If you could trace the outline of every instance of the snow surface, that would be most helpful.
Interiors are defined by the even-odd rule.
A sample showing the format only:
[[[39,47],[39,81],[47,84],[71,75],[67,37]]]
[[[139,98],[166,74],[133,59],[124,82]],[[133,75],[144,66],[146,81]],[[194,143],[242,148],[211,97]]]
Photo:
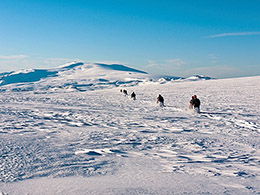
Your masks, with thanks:
[[[19,91],[15,90],[21,83],[3,85],[0,95],[0,194],[181,194],[260,194],[260,116],[259,112],[260,90],[260,77],[254,77],[230,79],[175,82],[155,82],[143,79],[146,74],[138,72],[102,69],[94,64],[70,67],[63,71],[57,70],[58,76],[45,78],[37,81],[21,85],[31,86],[30,90]],[[92,88],[84,88],[84,90],[75,90],[63,87],[58,90],[48,90],[43,92],[44,86],[65,86],[64,83],[82,82],[84,79],[92,79]],[[190,98],[195,93],[202,102],[200,115],[187,109]],[[110,84],[117,80],[124,81],[127,75],[129,79],[143,78],[142,82],[138,82],[134,85],[118,85]],[[137,96],[137,100],[133,100],[119,91],[124,86],[129,95],[133,90]],[[162,108],[156,104],[156,98],[159,93],[164,97],[166,106]],[[107,87],[100,87],[99,83],[107,79]]]

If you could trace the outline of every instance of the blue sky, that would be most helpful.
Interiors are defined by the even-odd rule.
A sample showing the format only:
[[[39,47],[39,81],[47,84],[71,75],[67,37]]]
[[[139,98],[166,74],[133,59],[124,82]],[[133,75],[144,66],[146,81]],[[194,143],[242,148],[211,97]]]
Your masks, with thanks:
[[[195,74],[200,74],[220,78],[260,75],[260,0],[181,0],[177,1],[157,0],[34,0],[1,0],[0,9],[0,72],[22,69],[35,68],[53,68],[70,61],[79,60],[90,62],[120,63],[152,73],[179,76],[187,76]]]

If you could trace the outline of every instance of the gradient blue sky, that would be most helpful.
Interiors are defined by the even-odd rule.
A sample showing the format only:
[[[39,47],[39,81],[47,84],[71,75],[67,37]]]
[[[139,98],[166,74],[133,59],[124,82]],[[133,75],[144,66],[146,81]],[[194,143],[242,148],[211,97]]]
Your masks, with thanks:
[[[1,0],[0,7],[0,72],[31,68],[53,68],[70,61],[79,60],[90,62],[122,63],[126,65],[152,73],[180,76],[187,76],[195,74],[202,74],[218,78],[260,75],[260,0],[186,0],[172,1],[162,0]]]

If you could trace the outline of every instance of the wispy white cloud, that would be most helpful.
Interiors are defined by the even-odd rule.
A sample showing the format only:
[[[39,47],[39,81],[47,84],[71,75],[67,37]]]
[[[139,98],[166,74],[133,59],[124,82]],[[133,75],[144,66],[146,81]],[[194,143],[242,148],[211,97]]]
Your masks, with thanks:
[[[190,69],[183,71],[183,76],[198,75],[204,75],[216,78],[225,78],[236,77],[240,75],[243,75],[243,71],[238,68],[229,66],[211,66],[209,67],[199,67]]]
[[[166,63],[172,65],[178,66],[179,67],[185,64],[186,64],[186,62],[179,58],[175,59],[165,60]]]
[[[0,59],[7,60],[11,60],[22,59],[30,57],[27,55],[8,55],[6,56],[0,56]]]
[[[211,63],[217,63],[217,58],[216,54],[209,54],[208,56],[210,60]]]
[[[154,60],[147,60],[148,64],[147,66],[150,67],[164,67],[171,66],[180,67],[185,64],[187,63],[183,60],[179,58],[175,59],[171,59],[165,60],[158,62],[157,62]]]
[[[25,55],[10,55],[8,56],[0,56],[0,72],[6,71],[10,71],[23,69],[38,68],[55,68],[61,65],[68,63],[68,62],[79,61],[78,59],[60,58],[52,58],[36,57]]]
[[[209,58],[212,59],[216,59],[216,57],[217,59],[216,54],[209,54]]]
[[[154,67],[158,65],[154,60],[147,60],[148,64],[147,66],[150,67]]]
[[[171,75],[169,74],[177,75],[177,73],[181,72],[186,66],[184,65],[188,64],[187,62],[180,58],[177,58],[173,59],[169,59],[157,61],[155,60],[145,60],[149,63],[146,66],[146,71],[152,74],[160,74]]]
[[[106,64],[122,64],[127,65],[128,63],[127,62],[113,61],[103,61],[95,60],[97,61],[93,61],[93,63],[97,63]]]
[[[56,66],[65,64],[70,62],[77,61],[81,61],[78,59],[62,58],[49,58],[39,57],[31,60],[35,63],[39,62],[38,63],[38,65],[46,66],[46,65],[50,67],[54,67]]]
[[[243,32],[229,33],[225,33],[217,34],[204,37],[207,38],[216,38],[220,37],[235,36],[243,36],[256,35],[260,35],[260,32],[258,31],[254,32]]]

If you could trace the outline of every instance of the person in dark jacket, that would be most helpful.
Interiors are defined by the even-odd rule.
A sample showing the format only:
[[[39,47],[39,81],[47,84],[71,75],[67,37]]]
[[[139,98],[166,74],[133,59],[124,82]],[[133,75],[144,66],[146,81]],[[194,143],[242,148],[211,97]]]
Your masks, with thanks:
[[[123,92],[123,93],[126,97],[127,93],[127,90],[124,89]]]
[[[131,98],[134,100],[136,100],[136,95],[133,91],[131,94]]]
[[[160,107],[164,107],[164,99],[159,93],[159,96],[157,98],[157,105],[159,102]]]
[[[190,109],[192,109],[199,113],[200,111],[200,101],[197,97],[196,95],[193,95],[191,100],[190,101]]]

